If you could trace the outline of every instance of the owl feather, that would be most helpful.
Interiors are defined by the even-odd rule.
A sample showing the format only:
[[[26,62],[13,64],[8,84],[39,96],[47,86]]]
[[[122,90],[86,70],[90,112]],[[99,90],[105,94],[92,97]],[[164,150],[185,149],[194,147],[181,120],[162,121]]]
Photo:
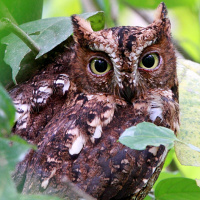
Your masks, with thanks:
[[[179,124],[178,83],[176,69],[176,58],[173,45],[171,40],[170,23],[165,5],[161,3],[158,8],[154,22],[146,27],[137,27],[125,26],[110,28],[95,32],[88,22],[76,15],[72,15],[73,33],[73,39],[67,47],[63,44],[60,52],[40,71],[28,81],[17,86],[10,93],[16,108],[16,122],[13,128],[13,134],[17,134],[38,147],[37,151],[31,150],[22,162],[18,164],[16,171],[13,177],[17,185],[18,190],[24,193],[32,193],[54,195],[67,199],[72,192],[65,181],[68,180],[87,193],[100,200],[116,199],[143,199],[151,189],[161,170],[167,153],[167,148],[162,145],[158,147],[150,146],[141,151],[131,149],[118,142],[120,135],[128,128],[144,121],[149,122],[172,129],[177,135]]]

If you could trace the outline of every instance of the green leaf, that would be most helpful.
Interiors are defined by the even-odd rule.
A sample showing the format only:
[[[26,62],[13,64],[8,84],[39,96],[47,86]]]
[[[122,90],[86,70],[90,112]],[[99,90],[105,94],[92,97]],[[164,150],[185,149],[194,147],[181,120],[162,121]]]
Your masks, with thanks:
[[[6,168],[10,171],[14,170],[15,166],[18,162],[22,161],[28,151],[31,147],[30,145],[23,141],[24,142],[18,141],[20,142],[13,142],[12,140],[5,138],[0,137],[0,159],[4,160],[1,162],[0,162],[2,167],[6,166]]]
[[[15,109],[12,103],[12,101],[11,99],[3,87],[0,84],[0,134],[4,134],[3,135],[10,133],[12,127],[14,123],[15,111]]]
[[[182,177],[183,177],[181,173],[178,171],[173,172],[161,170],[163,171],[160,173],[158,178],[153,187],[155,189],[160,182],[161,181],[169,178]]]
[[[15,200],[19,199],[19,196],[16,190],[15,185],[12,180],[11,177],[11,172],[14,170],[17,163],[23,160],[23,159],[30,148],[30,145],[29,145],[23,141],[24,142],[13,142],[9,139],[0,137],[0,199],[11,200]],[[17,140],[16,138],[12,140]]]
[[[10,66],[9,66],[6,64],[5,63],[3,60],[3,53],[2,48],[3,48],[1,44],[0,46],[0,67],[1,65],[0,70],[0,85],[1,83],[4,87],[5,86],[10,83],[12,82],[12,75],[11,77],[12,72]]]
[[[40,51],[36,58],[40,57],[54,48],[67,39],[73,32],[71,21],[70,17],[58,17],[60,18],[55,18],[43,19],[27,23],[19,26],[20,28],[28,34],[29,34],[32,39],[40,46]],[[30,50],[18,37],[11,33],[10,35],[2,39],[2,43],[7,45],[5,53],[5,57],[4,59],[7,64],[11,66],[12,70],[12,76],[14,81],[21,67],[20,64],[22,60],[30,51]],[[86,13],[79,15],[83,18],[91,21],[92,28],[96,31],[101,29],[104,25],[104,16],[103,12],[95,12],[91,13]]]
[[[7,13],[11,14],[17,22],[19,24],[25,23],[26,22],[35,20],[40,19],[42,15],[43,1],[39,0],[30,1],[18,0],[15,1],[1,0],[4,4],[5,8],[6,9],[3,11],[0,6],[0,18],[7,17],[9,18],[8,15],[6,16]]]
[[[98,31],[103,29],[105,24],[105,21],[104,12],[98,11],[100,12],[90,13],[85,13],[78,15],[81,17],[85,19],[88,19],[90,21],[92,29],[95,31]]]
[[[151,197],[147,195],[144,199],[145,200],[152,200],[152,198]]]
[[[183,178],[171,178],[160,181],[155,190],[155,194],[156,200],[195,200],[200,199],[200,188],[197,186],[195,181],[191,179]]]
[[[21,136],[15,135],[11,135],[13,136],[9,137],[9,140],[12,142],[16,142],[20,144],[21,145],[25,145],[23,146],[28,148],[26,149],[31,149],[29,148],[36,150],[37,150],[37,146],[27,143],[28,142],[20,137]]]
[[[178,159],[182,165],[200,166],[200,153],[191,148],[191,145],[195,146],[200,149],[200,132],[199,134],[200,126],[200,117],[199,113],[200,109],[200,64],[192,62],[187,60],[179,59],[177,67],[178,65],[179,88],[179,96],[181,113],[180,118],[181,116],[181,124],[180,131],[177,137],[180,140],[190,145],[190,147],[182,143],[176,142],[175,147],[176,154]]]
[[[139,150],[143,150],[147,147],[145,146],[157,146],[164,145],[168,147],[169,150],[173,145],[175,140],[176,140],[176,136],[175,136],[173,131],[164,127],[158,126],[154,125],[156,124],[146,122],[142,122],[136,126],[133,126],[125,130],[121,136],[120,135],[119,141],[123,144],[133,149]]]
[[[62,42],[66,40],[73,32],[73,28],[71,24],[71,20],[72,19],[64,17],[66,18],[57,18],[56,22],[54,22],[52,21],[50,25],[39,34],[37,39],[35,40],[39,45],[41,48],[40,52],[39,53],[36,58],[36,59],[48,52],[58,45]],[[96,12],[94,13],[86,13],[80,14],[80,17],[87,19],[91,21],[91,25],[94,30],[100,30],[104,24],[104,20],[103,13],[101,12]],[[56,18],[51,18],[52,20]]]
[[[59,198],[55,197],[35,195],[20,195],[18,194],[14,183],[12,179],[11,178],[11,173],[15,168],[16,164],[24,159],[25,156],[32,146],[18,136],[14,136],[10,138],[9,139],[0,137],[0,199],[4,200],[19,200],[17,199],[28,200],[40,199],[43,200],[59,200]]]
[[[11,178],[11,174],[7,168],[6,170],[6,166],[2,166],[1,164],[5,162],[1,156],[0,157],[0,164],[1,162],[0,167],[1,167],[0,173],[0,199],[3,200],[19,200],[19,196],[15,187],[15,185],[12,179]]]
[[[200,169],[199,167],[193,166],[185,166],[179,163],[181,162],[177,159],[177,156],[175,156],[174,159],[175,164],[182,175],[183,176],[186,178],[197,179],[195,178],[200,179],[200,172],[199,174]]]
[[[25,56],[30,50],[28,46],[20,40],[17,36],[13,35],[13,37],[8,37],[9,40],[7,44],[8,45],[6,49],[4,60],[10,66],[12,70],[12,78],[14,83],[16,83],[16,77],[20,69],[20,63]],[[33,36],[30,38],[34,39],[35,36]]]
[[[42,195],[21,195],[20,198],[20,200],[62,200],[60,198],[52,196]]]

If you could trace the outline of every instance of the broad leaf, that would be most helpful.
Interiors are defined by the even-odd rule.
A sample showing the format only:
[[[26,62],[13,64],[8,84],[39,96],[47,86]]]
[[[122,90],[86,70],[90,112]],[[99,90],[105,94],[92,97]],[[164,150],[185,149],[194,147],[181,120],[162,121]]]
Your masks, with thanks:
[[[29,150],[32,146],[28,144],[18,136],[14,136],[10,138],[9,139],[0,137],[0,199],[11,200],[34,200],[38,199],[45,200],[60,200],[59,198],[51,196],[37,195],[26,195],[18,194],[14,183],[12,179],[11,178],[11,173],[15,168],[16,164],[24,159],[25,156]]]
[[[24,142],[23,143],[19,142],[11,142],[11,140],[4,138],[0,137],[0,199],[4,199],[15,200],[19,199],[19,196],[16,190],[15,185],[12,180],[11,177],[11,173],[14,169],[17,163],[23,159],[30,148],[30,147],[31,146]]]
[[[7,166],[2,166],[6,161],[0,154],[0,169],[1,167],[0,174],[0,199],[3,200],[19,200],[19,194],[18,194],[13,181],[11,178],[11,174],[9,170],[5,167]],[[1,154],[1,150],[0,152]]]
[[[159,182],[155,190],[155,194],[156,200],[181,200],[185,199],[190,200],[195,200],[200,199],[200,188],[197,186],[195,181],[191,179],[183,178],[169,178]]]
[[[15,166],[18,162],[22,161],[28,151],[28,150],[32,147],[23,140],[23,143],[21,138],[21,141],[19,138],[19,142],[13,142],[11,138],[11,140],[9,139],[0,137],[0,158],[4,160],[4,162],[1,162],[1,165],[6,166],[6,168],[10,171],[14,170]],[[16,139],[17,138],[13,139],[16,140]],[[3,164],[4,163],[6,164]]]
[[[119,141],[123,144],[133,149],[140,150],[147,148],[145,147],[150,145],[153,146],[157,146],[164,145],[168,147],[168,149],[172,148],[173,145],[175,140],[176,140],[176,136],[175,136],[173,131],[164,127],[158,126],[154,125],[156,124],[145,122],[144,122],[134,126],[133,126],[125,130],[123,134],[120,136]]]
[[[42,195],[20,195],[20,200],[62,200],[60,198],[52,196]]]
[[[155,189],[160,182],[161,181],[166,179],[169,178],[183,177],[184,176],[180,173],[182,172],[177,171],[171,172],[167,170],[165,172],[164,168],[159,175],[159,176],[153,187],[154,191]]]
[[[71,19],[66,17],[65,18],[55,18],[56,19],[57,19],[57,22],[54,22],[49,26],[41,32],[41,30],[37,38],[36,40],[35,38],[36,43],[38,43],[41,48],[40,52],[39,53],[36,58],[38,58],[51,50],[62,42],[66,40],[73,32],[73,28],[71,24]],[[91,25],[94,30],[99,30],[103,28],[104,24],[104,17],[102,12],[97,12],[93,13],[86,13],[80,14],[81,17],[85,19],[89,19],[91,21]],[[53,18],[51,18],[51,20],[55,19]]]
[[[71,19],[68,17],[58,17],[60,18],[55,18],[43,19],[27,23],[19,26],[20,28],[26,32],[40,47],[40,51],[36,58],[40,57],[54,48],[67,39],[71,35],[73,31],[71,23]],[[31,50],[14,34],[10,34],[10,35],[2,39],[2,43],[7,45],[5,53],[5,57],[4,59],[7,64],[11,66],[12,70],[12,76],[14,81],[21,67],[20,64],[22,60]],[[79,15],[85,19],[90,19],[92,27],[95,31],[103,28],[104,24],[104,17],[103,12],[96,12],[92,13],[86,13]]]
[[[9,17],[9,15],[12,15],[15,20],[18,24],[21,24],[26,22],[35,20],[40,19],[42,15],[43,1],[41,0],[28,1],[20,0],[11,1],[7,0],[1,0],[4,5],[5,8],[1,8],[2,4],[0,7],[0,9],[6,9],[6,11],[0,12],[0,18],[6,17]],[[6,15],[7,13],[7,16]]]
[[[152,198],[151,197],[147,195],[144,200],[152,200]]]
[[[13,107],[12,101],[11,99],[7,93],[0,84],[0,134],[5,134],[3,135],[10,133],[12,127],[14,122],[15,110],[14,105]]]
[[[182,165],[178,159],[177,160],[177,156],[175,156],[173,162],[174,160],[174,164],[175,164],[182,175],[183,176],[186,178],[196,179],[200,179],[200,168],[195,166],[188,166]]]
[[[175,148],[176,154],[181,164],[185,165],[200,166],[200,152],[198,152],[194,149],[197,147],[200,148],[200,64],[185,60],[180,60],[179,58],[178,63],[178,72],[180,85],[179,88],[179,94],[181,114],[181,123],[180,132],[178,135],[178,139],[190,145],[190,147],[178,142],[175,143]]]

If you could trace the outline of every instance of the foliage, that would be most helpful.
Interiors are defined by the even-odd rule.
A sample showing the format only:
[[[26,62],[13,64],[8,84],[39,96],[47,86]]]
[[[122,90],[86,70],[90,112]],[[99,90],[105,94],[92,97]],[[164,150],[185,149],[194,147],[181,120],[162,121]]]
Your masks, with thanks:
[[[39,53],[36,57],[36,59],[40,57],[54,48],[64,41],[72,34],[73,30],[71,24],[71,19],[68,17],[56,18],[43,19],[23,24],[19,27],[28,34],[40,47]],[[8,35],[10,36],[5,37],[2,41],[2,43],[7,45],[5,53],[5,57],[4,59],[7,64],[11,66],[12,70],[12,77],[14,82],[16,82],[15,79],[20,69],[24,67],[20,64],[23,59],[31,50],[20,38],[13,34]],[[93,30],[98,30],[103,28],[104,24],[103,12],[96,12],[94,13],[87,13],[79,15],[83,18],[88,19],[92,22]],[[0,71],[0,73],[4,73],[3,72]]]
[[[10,132],[11,132],[11,127],[13,126],[14,118],[14,114],[15,110],[10,97],[9,96],[0,84],[0,123],[0,133],[5,135]]]
[[[200,119],[199,115],[200,105],[200,64],[192,62],[187,60],[179,59],[177,67],[178,65],[179,89],[180,93],[179,97],[181,110],[181,121],[182,123],[180,129],[180,134],[178,135],[178,139],[183,140],[200,148],[200,136],[199,132],[200,126]],[[176,143],[175,148],[176,154],[181,164],[187,165],[200,166],[200,153],[196,152],[190,148],[180,143]]]
[[[76,1],[70,0],[67,4],[65,0],[53,1],[52,6],[49,0],[44,1],[44,7],[45,15],[56,16],[58,18],[40,19],[43,5],[41,0],[29,1],[20,0],[12,1],[0,0],[0,18],[5,17],[9,18],[14,24],[24,24],[19,26],[40,46],[40,51],[36,58],[41,57],[69,37],[72,33],[72,29],[69,17],[59,17],[62,11],[71,15],[74,9],[77,13],[81,13],[81,5]],[[16,164],[23,159],[26,154],[30,149],[35,147],[29,145],[23,140],[18,137],[14,137],[10,135],[11,129],[14,123],[14,108],[8,94],[0,84],[0,184],[0,199],[34,199],[42,199],[57,200],[58,198],[46,196],[33,195],[24,195],[18,194],[11,178],[11,174],[14,169]],[[182,164],[200,166],[200,157],[199,153],[186,147],[185,144],[175,142],[175,151],[171,150],[166,160],[164,169],[154,187],[155,196],[145,198],[148,199],[165,200],[166,199],[175,200],[184,199],[199,199],[200,192],[194,180],[184,178],[184,177],[200,179],[199,172],[199,168],[191,167],[185,167],[180,164],[175,156],[175,152]],[[180,140],[193,145],[192,148],[200,147],[199,120],[200,97],[199,84],[200,66],[196,63],[192,63],[188,61],[179,60],[178,68],[180,83],[180,94],[181,116],[182,125],[178,139],[168,130],[164,133],[168,134],[168,142],[163,144],[173,145],[175,140]],[[179,0],[175,1],[167,0],[165,2],[168,8],[173,8],[172,14],[178,21],[174,22],[180,25],[174,28],[172,23],[172,32],[179,45],[182,45],[182,52],[188,57],[196,62],[200,62],[199,51],[200,53],[200,37],[198,16],[200,11],[198,9],[199,0]],[[0,81],[4,86],[16,80],[16,77],[23,65],[24,58],[28,56],[30,49],[15,35],[11,34],[3,39],[0,48]],[[125,21],[134,20],[128,15],[136,8],[156,8],[160,1],[122,0],[115,1],[105,0],[89,0],[94,8],[105,12],[106,24],[108,27],[118,25],[124,25]],[[100,30],[104,24],[104,20],[102,12],[96,12],[81,15],[86,19],[89,18],[93,25],[94,30]],[[138,126],[140,131],[136,140],[141,142],[140,134],[145,134],[145,130],[151,128],[163,132],[163,128],[158,127],[145,123],[132,128],[137,132]],[[163,138],[154,135],[151,143],[149,139],[142,143],[144,149],[147,145],[155,145],[155,140],[158,145],[163,143]],[[8,31],[3,30],[0,23],[0,41],[3,36],[8,35]],[[54,11],[51,15],[49,13],[47,8]],[[83,8],[87,9],[87,5],[83,6]],[[8,46],[5,51],[5,44]],[[130,136],[131,132],[126,133]],[[119,19],[121,15],[123,20]],[[121,20],[124,24],[120,24]],[[7,8],[6,13],[4,8]],[[138,148],[134,146],[131,148]],[[153,132],[158,133],[159,131]]]
[[[40,19],[42,16],[43,5],[43,1],[41,0],[27,1],[21,0],[11,1],[5,0],[1,0],[0,3],[0,19],[5,17],[11,20],[15,24],[20,24],[25,23],[31,21]],[[11,74],[12,72],[10,66],[5,63],[3,59],[4,56],[5,46],[0,44],[0,70],[4,72],[0,74],[0,82],[4,85],[6,85],[12,82],[12,78]],[[0,24],[0,41],[4,36],[9,34],[9,30],[2,30]]]
[[[165,179],[159,182],[155,190],[155,196],[156,200],[181,200],[185,199],[190,200],[195,200],[200,199],[200,188],[197,186],[195,181],[191,179],[181,178],[182,177],[177,178],[179,177],[175,178],[171,178]]]
[[[156,146],[165,145],[168,150],[172,148],[175,142],[175,146],[178,151],[180,147],[178,145],[179,143],[183,144],[187,146],[194,151],[197,151],[199,156],[200,150],[200,148],[191,144],[186,143],[189,140],[180,140],[175,136],[173,131],[170,129],[160,126],[156,126],[155,124],[147,122],[142,122],[135,126],[133,126],[125,130],[119,138],[119,142],[131,148],[132,149],[143,150],[148,146]],[[187,158],[190,160],[190,165],[199,166],[200,166],[200,164],[192,164],[193,158],[195,163],[199,163],[200,161],[199,157],[195,157],[193,154],[192,159]],[[185,157],[186,156],[182,154],[179,158]],[[185,135],[183,134],[179,134],[180,136]],[[192,153],[188,154],[192,156]],[[184,162],[181,164],[185,164]]]
[[[155,146],[165,145],[168,149],[171,149],[173,147],[174,143],[177,139],[173,131],[164,127],[160,127],[155,125],[155,124],[147,122],[142,122],[144,123],[139,123],[138,125],[130,127],[131,128],[126,129],[124,133],[120,136],[119,141],[120,142],[125,145],[131,148],[131,149],[144,150],[148,145]]]
[[[186,163],[187,164],[200,166],[198,163],[200,162],[199,156],[200,152],[200,148],[196,147],[193,145],[187,143],[187,140],[183,141],[179,140],[174,134],[172,130],[163,127],[157,126],[151,123],[144,122],[134,126],[133,126],[125,130],[123,134],[119,137],[119,142],[133,149],[144,150],[148,146],[157,146],[164,145],[168,149],[172,148],[175,141],[175,147],[177,151],[182,150],[178,144],[180,143],[186,145],[192,149],[193,151],[197,151],[198,156],[193,155],[190,150],[189,156],[185,159],[185,155],[181,154],[177,155],[179,159],[184,160],[189,159]],[[163,200],[168,199],[173,200],[177,200],[185,198],[188,200],[198,199],[200,196],[200,189],[194,180],[181,177],[182,178],[174,178],[172,174],[172,178],[169,178],[169,174],[167,180],[166,178],[162,180],[154,187],[155,191],[155,200]],[[185,164],[184,162],[181,164]]]

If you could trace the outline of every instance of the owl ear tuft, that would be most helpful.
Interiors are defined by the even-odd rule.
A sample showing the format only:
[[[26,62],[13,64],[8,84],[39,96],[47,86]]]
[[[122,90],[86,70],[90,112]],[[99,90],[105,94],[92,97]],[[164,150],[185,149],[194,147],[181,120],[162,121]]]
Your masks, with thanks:
[[[161,21],[167,17],[167,13],[168,13],[166,6],[164,3],[165,2],[161,2],[157,8],[155,15],[155,20],[153,21],[160,21],[161,19]]]
[[[76,15],[72,15],[72,17],[71,18],[73,27],[74,39],[77,42],[80,38],[80,40],[84,39],[84,34],[87,33],[85,34],[89,33],[92,33],[93,31],[91,27],[90,22]],[[87,39],[86,37],[85,39]]]

